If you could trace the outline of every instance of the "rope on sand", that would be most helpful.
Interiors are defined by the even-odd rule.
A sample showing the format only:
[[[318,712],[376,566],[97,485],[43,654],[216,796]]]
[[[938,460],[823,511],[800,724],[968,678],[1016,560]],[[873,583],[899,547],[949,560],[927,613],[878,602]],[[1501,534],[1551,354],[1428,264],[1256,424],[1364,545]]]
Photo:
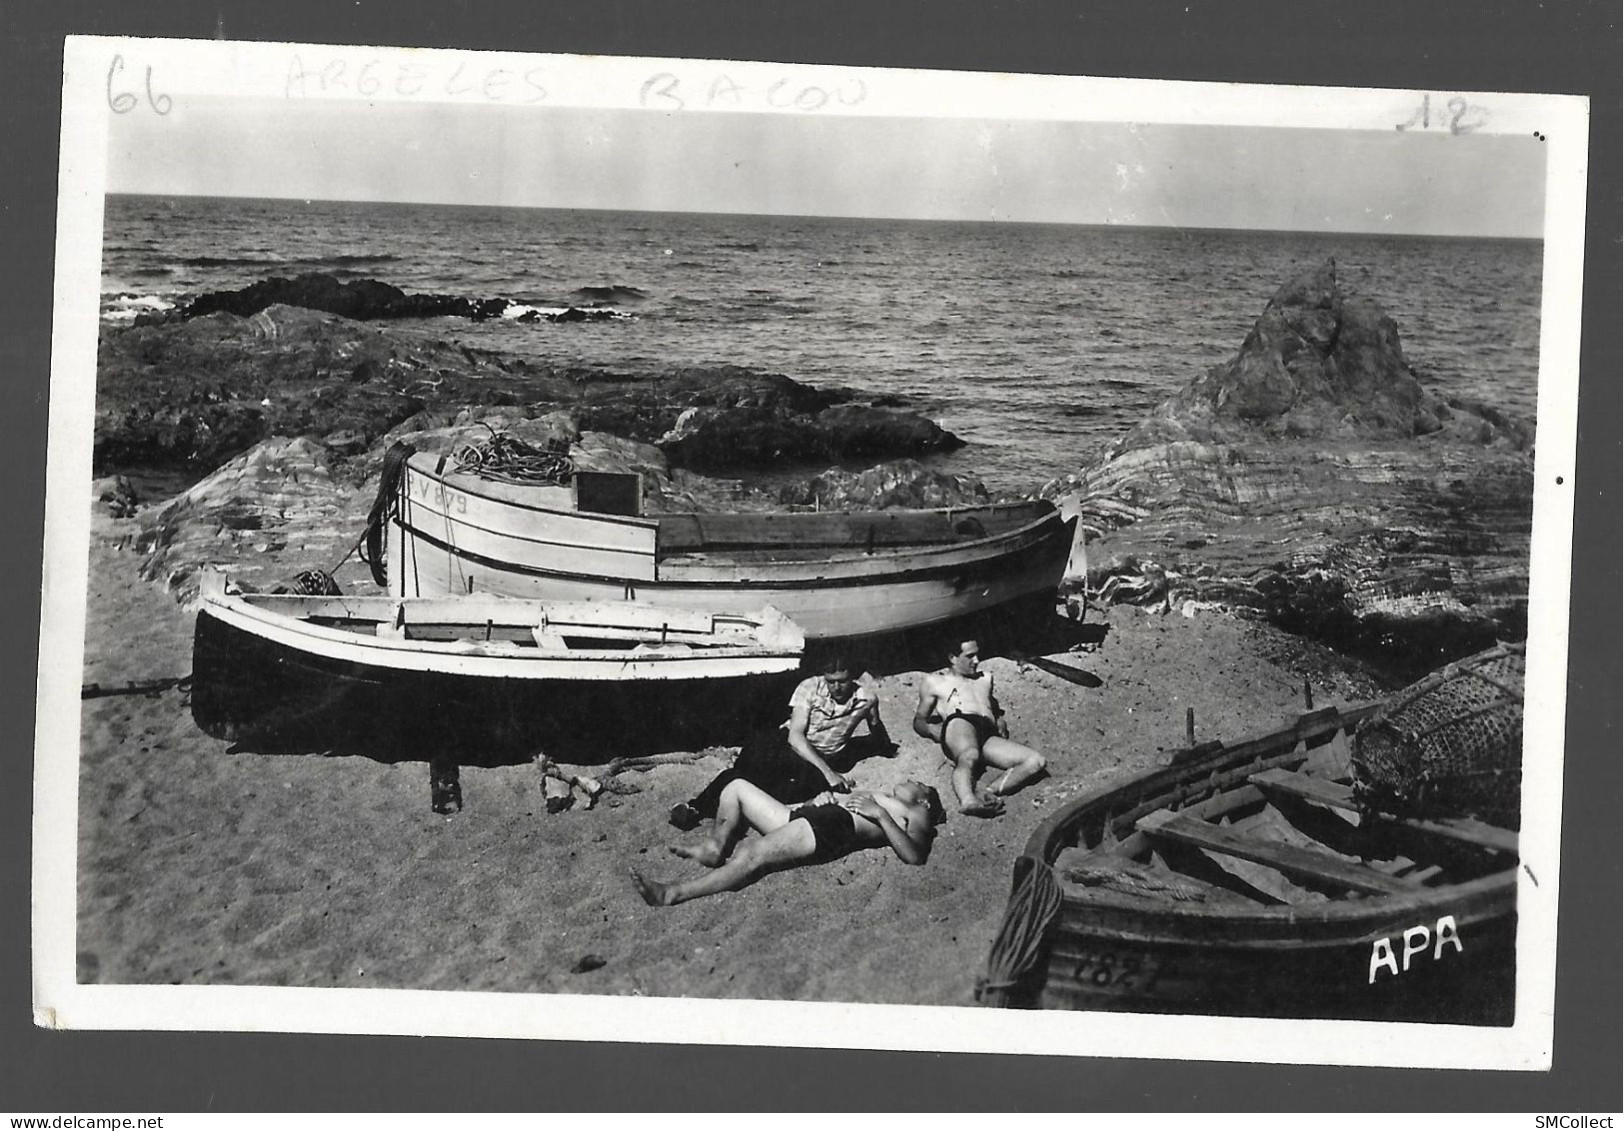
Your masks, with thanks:
[[[104,685],[94,682],[82,685],[81,698],[86,699],[119,695],[141,694],[156,695],[172,688],[189,691],[193,675],[189,673],[185,676],[135,681],[112,685]]]
[[[1042,953],[1048,929],[1061,907],[1061,891],[1052,869],[1043,861],[1023,855],[1015,862],[1016,877],[1003,920],[990,952],[986,974],[976,982],[975,996],[977,1001],[990,1006],[1012,1005],[1013,992],[1035,967]]]

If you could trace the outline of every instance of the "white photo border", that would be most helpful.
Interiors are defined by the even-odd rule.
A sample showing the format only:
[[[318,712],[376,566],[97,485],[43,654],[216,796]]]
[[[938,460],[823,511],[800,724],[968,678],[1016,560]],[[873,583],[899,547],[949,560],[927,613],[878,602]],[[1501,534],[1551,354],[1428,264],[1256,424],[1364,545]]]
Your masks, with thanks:
[[[1447,1068],[1548,1069],[1552,1054],[1561,797],[1589,114],[1587,99],[1564,95],[1334,88],[906,70],[755,62],[532,55],[431,49],[69,37],[65,46],[34,802],[34,999],[37,1024],[60,1028],[354,1033],[880,1049],[945,1051]],[[80,699],[88,578],[89,510],[102,229],[110,115],[162,111],[163,101],[190,95],[616,108],[668,114],[741,113],[1097,121],[1390,131],[1410,118],[1420,98],[1487,110],[1474,128],[1486,133],[1543,136],[1547,151],[1533,536],[1531,543],[1525,758],[1518,909],[1516,1023],[1504,1030],[1381,1023],[1017,1012],[964,1008],[420,991],[251,987],[78,985],[74,976]],[[742,92],[720,104],[706,99],[720,75]],[[431,73],[419,90],[397,80],[407,63]]]

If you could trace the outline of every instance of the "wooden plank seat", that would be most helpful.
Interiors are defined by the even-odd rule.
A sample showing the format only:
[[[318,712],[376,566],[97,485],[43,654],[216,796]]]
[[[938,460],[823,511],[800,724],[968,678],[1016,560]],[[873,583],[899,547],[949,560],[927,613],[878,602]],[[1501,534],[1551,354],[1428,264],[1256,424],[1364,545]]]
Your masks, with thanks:
[[[1399,817],[1382,814],[1382,819],[1419,832],[1475,845],[1495,852],[1516,854],[1518,850],[1518,833],[1466,818],[1425,818]],[[1261,788],[1278,792],[1347,812],[1359,812],[1352,788],[1344,784],[1277,768],[1251,775],[1248,780]]]
[[[1371,894],[1407,894],[1421,889],[1422,885],[1411,880],[1388,875],[1361,863],[1345,860],[1327,851],[1252,838],[1181,812],[1159,810],[1139,818],[1135,828],[1151,836],[1266,865],[1290,877]]]

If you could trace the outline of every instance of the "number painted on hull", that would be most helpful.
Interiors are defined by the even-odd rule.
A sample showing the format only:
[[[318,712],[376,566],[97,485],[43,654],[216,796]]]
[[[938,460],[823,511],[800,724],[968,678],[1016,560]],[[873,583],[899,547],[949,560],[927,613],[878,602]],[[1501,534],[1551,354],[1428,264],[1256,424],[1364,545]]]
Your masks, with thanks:
[[[1129,993],[1145,993],[1153,988],[1162,971],[1159,963],[1145,956],[1131,952],[1089,951],[1082,954],[1076,961],[1072,975],[1073,981],[1099,988]]]
[[[467,495],[426,479],[419,478],[414,480],[417,495],[423,502],[433,502],[447,512],[454,511],[464,515],[467,511]]]

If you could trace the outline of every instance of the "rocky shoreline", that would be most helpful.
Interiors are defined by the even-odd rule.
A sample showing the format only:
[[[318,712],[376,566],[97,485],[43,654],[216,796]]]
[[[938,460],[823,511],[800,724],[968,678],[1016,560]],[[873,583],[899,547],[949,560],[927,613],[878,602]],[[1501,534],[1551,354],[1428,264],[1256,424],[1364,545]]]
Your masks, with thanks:
[[[305,276],[202,297],[183,310],[103,332],[93,455],[105,507],[138,515],[142,573],[187,597],[202,561],[227,562],[252,584],[335,563],[362,528],[384,449],[397,440],[445,451],[485,425],[533,442],[568,443],[578,467],[639,472],[651,511],[947,506],[988,500],[982,484],[916,462],[962,442],[896,399],[851,389],[813,389],[786,376],[731,366],[630,373],[583,367],[553,367],[447,341],[420,327],[376,323],[430,315],[495,316],[497,301],[407,295],[386,284]],[[1195,378],[1091,464],[1031,491],[1079,511],[1089,536],[1087,600],[1195,611],[1212,606],[1263,619],[1375,662],[1400,682],[1494,641],[1525,634],[1532,491],[1532,425],[1494,407],[1443,398],[1423,387],[1405,360],[1396,324],[1372,301],[1343,292],[1328,261],[1283,284],[1231,361]],[[832,469],[772,491],[760,486],[760,473],[784,466],[880,461],[863,472]],[[161,506],[134,499],[128,481],[153,472],[197,481]]]
[[[1210,603],[1259,617],[1386,666],[1406,680],[1494,643],[1526,636],[1534,431],[1531,423],[1487,405],[1439,397],[1423,387],[1404,357],[1397,326],[1378,305],[1339,288],[1334,263],[1326,262],[1281,285],[1236,355],[1161,404],[1096,463],[1041,488],[1045,497],[1074,499],[1092,540],[1090,584],[1103,600],[1192,608]]]

